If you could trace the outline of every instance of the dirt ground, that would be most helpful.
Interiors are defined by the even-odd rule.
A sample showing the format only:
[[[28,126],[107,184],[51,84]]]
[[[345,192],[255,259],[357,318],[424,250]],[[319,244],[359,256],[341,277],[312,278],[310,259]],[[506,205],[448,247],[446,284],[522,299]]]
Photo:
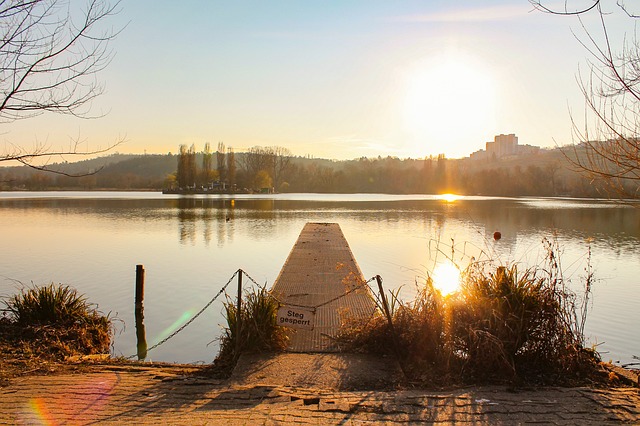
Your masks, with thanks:
[[[519,424],[528,423],[555,424],[640,424],[640,393],[637,387],[620,387],[605,389],[555,387],[516,389],[499,386],[480,386],[445,389],[420,389],[398,384],[401,373],[391,360],[341,354],[281,354],[272,356],[243,356],[229,379],[215,378],[208,366],[135,364],[124,365],[81,363],[60,368],[44,376],[42,371],[12,378],[0,388],[0,424],[227,424],[368,424],[427,423]]]
[[[257,383],[267,383],[271,385],[283,386],[306,387],[339,390],[369,390],[396,389],[400,387],[403,381],[402,372],[394,359],[361,354],[320,353],[314,354],[289,353],[283,353],[276,356],[255,354],[244,355],[240,357],[229,382],[238,384]]]

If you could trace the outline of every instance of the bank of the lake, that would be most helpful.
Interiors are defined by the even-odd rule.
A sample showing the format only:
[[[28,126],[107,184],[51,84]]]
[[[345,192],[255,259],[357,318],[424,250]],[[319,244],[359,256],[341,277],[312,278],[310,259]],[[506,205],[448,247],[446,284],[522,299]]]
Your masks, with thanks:
[[[596,389],[583,387],[573,388],[508,389],[503,386],[487,386],[440,389],[340,390],[332,387],[292,386],[270,382],[268,378],[258,382],[236,378],[229,381],[208,377],[203,366],[146,366],[84,366],[80,374],[71,372],[47,376],[28,376],[16,380],[2,390],[0,397],[0,423],[15,424],[65,423],[136,424],[174,424],[223,423],[229,425],[240,424],[297,423],[332,424],[371,422],[376,423],[397,423],[468,422],[479,425],[535,423],[601,425],[640,422],[640,394],[633,388]],[[306,370],[303,375],[312,376],[314,371]]]
[[[586,333],[608,361],[634,362],[632,355],[640,355],[637,336],[640,320],[635,304],[640,287],[640,218],[639,209],[602,200],[466,197],[448,200],[437,196],[399,196],[375,194],[335,195],[294,194],[181,197],[156,193],[113,193],[51,192],[43,193],[0,193],[0,218],[6,243],[0,250],[0,294],[12,294],[21,284],[59,282],[75,286],[101,309],[120,319],[113,355],[129,356],[136,353],[133,301],[135,264],[146,265],[145,325],[149,347],[167,337],[203,307],[238,268],[244,269],[260,283],[272,284],[305,222],[339,222],[366,279],[379,273],[389,288],[401,288],[401,295],[410,299],[415,293],[415,285],[447,256],[453,239],[455,260],[461,263],[475,255],[531,266],[542,259],[542,238],[557,238],[562,248],[565,273],[577,283],[583,275],[587,250],[591,247],[596,278]],[[148,354],[149,360],[209,363],[217,352],[216,338],[220,335],[222,305],[217,302],[186,329]],[[494,242],[492,235],[498,229],[503,239]]]

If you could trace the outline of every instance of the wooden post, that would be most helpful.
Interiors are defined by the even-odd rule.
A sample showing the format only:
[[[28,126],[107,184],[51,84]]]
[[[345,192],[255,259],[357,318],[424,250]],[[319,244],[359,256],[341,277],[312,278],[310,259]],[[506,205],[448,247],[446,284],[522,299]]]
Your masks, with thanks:
[[[136,265],[136,276],[135,299],[135,306],[136,310],[138,309],[142,309],[143,305],[144,297],[144,289],[145,271],[143,265]]]
[[[240,268],[238,271],[238,284],[237,295],[236,318],[236,337],[235,358],[237,359],[240,353],[241,333],[241,321],[242,293],[242,280],[243,272]]]
[[[389,325],[390,328],[393,334],[394,340],[395,338],[395,332],[392,321],[392,318],[388,304],[385,296],[381,277],[378,275],[376,275],[376,280],[378,284],[381,300]]]
[[[137,344],[137,354],[138,360],[144,360],[147,356],[147,350],[146,333],[144,323],[144,311],[143,307],[144,295],[144,281],[145,273],[143,265],[137,265],[136,270],[135,306],[135,320]]]
[[[393,324],[390,310],[384,291],[382,283],[382,278],[378,275],[376,275],[376,280],[378,284],[381,300],[385,314],[387,318],[390,330],[394,344],[394,349],[398,358],[399,364],[402,371],[405,377],[407,377],[402,361],[402,356],[400,350],[399,343],[397,339],[397,335]]]
[[[137,354],[138,360],[142,360],[146,359],[148,346],[147,346],[145,325],[144,324],[144,318],[143,309],[135,309],[135,325],[136,329],[137,349]]]

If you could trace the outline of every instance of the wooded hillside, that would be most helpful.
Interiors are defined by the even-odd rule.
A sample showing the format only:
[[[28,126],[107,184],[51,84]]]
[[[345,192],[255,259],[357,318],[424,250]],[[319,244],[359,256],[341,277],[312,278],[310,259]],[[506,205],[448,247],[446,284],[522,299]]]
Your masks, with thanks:
[[[234,183],[238,189],[258,190],[265,186],[272,186],[278,192],[363,193],[455,193],[467,195],[524,196],[558,196],[601,197],[609,195],[598,191],[597,183],[586,178],[571,169],[560,149],[542,150],[535,154],[493,160],[448,159],[443,156],[420,159],[399,159],[394,157],[362,158],[344,161],[288,156],[280,158],[279,169],[274,169],[274,160],[254,161],[250,155],[265,153],[257,148],[251,152],[235,154],[232,160],[236,168],[233,175]],[[180,154],[150,155],[136,155],[114,154],[109,156],[73,163],[54,164],[50,168],[68,173],[95,173],[81,177],[70,177],[33,170],[26,167],[0,167],[0,190],[160,190],[176,184]],[[219,179],[216,154],[211,158],[213,173],[210,178]],[[203,153],[195,153],[195,165],[203,164]],[[230,165],[225,159],[225,168]]]

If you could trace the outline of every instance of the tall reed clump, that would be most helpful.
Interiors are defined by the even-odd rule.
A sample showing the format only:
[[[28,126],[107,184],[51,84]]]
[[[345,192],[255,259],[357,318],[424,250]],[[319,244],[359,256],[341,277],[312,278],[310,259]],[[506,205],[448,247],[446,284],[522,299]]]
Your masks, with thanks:
[[[570,290],[562,274],[558,245],[545,239],[544,244],[548,256],[543,264],[520,271],[516,265],[491,267],[477,262],[471,264],[462,275],[461,287],[457,293],[443,297],[428,278],[412,302],[401,302],[392,294],[395,304],[392,314],[395,337],[381,310],[367,324],[346,324],[340,338],[345,350],[385,353],[397,356],[410,379],[436,383],[440,381],[478,382],[493,381],[558,383],[587,378],[595,372],[599,358],[596,352],[584,347],[584,326],[588,297],[594,277],[589,264],[586,269],[584,294],[580,297]]]
[[[215,362],[221,365],[234,363],[241,352],[270,352],[282,350],[286,347],[287,341],[284,329],[278,326],[276,317],[279,306],[277,300],[271,296],[265,286],[245,293],[242,303],[240,317],[240,330],[238,334],[238,316],[236,304],[229,300],[224,305],[224,313],[227,325],[220,340],[220,350]]]
[[[68,286],[52,284],[44,286],[37,286],[26,289],[4,301],[8,315],[7,320],[3,324],[5,330],[4,337],[22,345],[26,351],[30,351],[37,356],[56,359],[79,354],[84,355],[108,353],[113,335],[113,326],[110,318],[99,313],[77,290]]]
[[[446,340],[447,336],[445,306],[445,298],[433,287],[431,278],[427,278],[425,285],[419,289],[414,300],[407,302],[400,300],[397,291],[390,294],[390,311],[392,318],[393,332],[389,324],[380,298],[376,296],[375,301],[378,308],[375,314],[366,322],[349,321],[344,324],[337,339],[342,350],[348,352],[361,352],[388,355],[400,358],[403,370],[410,378],[438,384],[450,383],[450,364],[452,360],[450,348]]]
[[[519,274],[516,266],[496,268],[495,272],[486,273],[476,266],[471,266],[459,292],[451,301],[449,308],[451,325],[450,338],[452,350],[461,360],[461,376],[474,379],[516,379],[540,377],[551,379],[560,374],[572,374],[577,366],[577,350],[580,340],[567,320],[570,316],[566,310],[568,298],[572,298],[572,294],[558,287],[558,283],[545,273],[541,276],[538,270],[528,269]]]

